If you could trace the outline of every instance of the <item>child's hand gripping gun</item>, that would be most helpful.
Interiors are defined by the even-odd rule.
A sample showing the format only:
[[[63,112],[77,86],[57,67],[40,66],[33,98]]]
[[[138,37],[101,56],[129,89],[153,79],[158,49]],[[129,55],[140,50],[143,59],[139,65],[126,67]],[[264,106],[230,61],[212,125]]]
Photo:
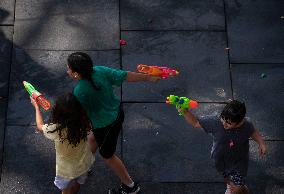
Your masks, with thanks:
[[[24,86],[26,90],[29,94],[37,103],[38,104],[45,110],[48,110],[50,107],[51,106],[49,101],[44,98],[42,94],[35,89],[29,82],[23,81]]]
[[[157,66],[150,66],[143,64],[139,64],[137,67],[137,71],[141,73],[144,73],[153,76],[158,76],[164,79],[167,78],[176,76],[180,73],[178,71],[170,68]]]
[[[166,103],[168,104],[172,104],[176,106],[176,109],[180,110],[179,111],[179,115],[183,115],[184,114],[184,110],[187,109],[192,108],[194,109],[198,107],[198,102],[185,97],[180,97],[173,95],[171,95],[167,97]]]

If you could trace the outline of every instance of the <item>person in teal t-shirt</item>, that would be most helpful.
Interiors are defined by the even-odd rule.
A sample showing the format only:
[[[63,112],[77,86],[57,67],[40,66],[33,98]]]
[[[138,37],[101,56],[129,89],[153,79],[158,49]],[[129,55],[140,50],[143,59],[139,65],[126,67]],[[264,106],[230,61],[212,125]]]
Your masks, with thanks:
[[[103,66],[94,66],[90,56],[82,52],[75,52],[70,55],[67,60],[68,75],[72,78],[78,81],[78,82],[74,89],[74,94],[78,99],[86,111],[92,123],[94,138],[91,144],[93,153],[99,148],[99,151],[105,162],[115,173],[120,179],[122,183],[117,193],[132,193],[134,194],[139,192],[140,188],[130,177],[122,161],[114,154],[116,149],[117,139],[122,128],[122,124],[124,119],[124,114],[121,108],[119,100],[114,93],[113,89],[113,85],[120,86],[125,80],[130,82],[145,81],[154,82],[158,81],[160,77],[149,76],[149,75],[110,68]],[[117,192],[114,190],[110,190],[109,193]]]

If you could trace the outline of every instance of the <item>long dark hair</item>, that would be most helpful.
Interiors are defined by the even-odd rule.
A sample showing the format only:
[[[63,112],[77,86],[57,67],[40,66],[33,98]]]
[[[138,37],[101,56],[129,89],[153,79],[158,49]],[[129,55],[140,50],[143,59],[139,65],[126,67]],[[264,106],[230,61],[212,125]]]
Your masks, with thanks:
[[[82,78],[87,80],[90,82],[94,89],[98,90],[100,89],[94,82],[92,78],[92,75],[94,71],[93,68],[93,62],[91,58],[88,54],[81,52],[77,52],[70,54],[67,59],[68,65],[70,69],[74,72],[77,72]]]
[[[69,144],[73,145],[75,147],[82,140],[86,141],[88,132],[91,128],[91,124],[84,109],[83,108],[80,103],[73,94],[68,93],[58,97],[56,101],[54,106],[53,106],[50,118],[50,123],[58,124],[57,128],[49,133],[58,132],[61,143],[68,139]],[[64,131],[66,127],[66,132]]]

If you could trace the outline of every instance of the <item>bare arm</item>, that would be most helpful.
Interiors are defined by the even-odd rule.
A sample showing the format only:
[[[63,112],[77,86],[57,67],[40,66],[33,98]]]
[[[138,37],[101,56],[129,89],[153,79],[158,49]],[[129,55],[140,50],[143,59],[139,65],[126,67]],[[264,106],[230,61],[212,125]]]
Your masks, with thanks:
[[[32,98],[31,97],[31,102],[35,109],[36,113],[36,121],[37,129],[39,132],[43,132],[42,128],[44,124],[43,122],[42,115],[40,111],[40,109],[38,105],[34,99]]]
[[[155,82],[161,79],[161,78],[156,76],[152,76],[145,74],[132,72],[128,72],[126,78],[127,81],[130,82],[135,82],[144,81]]]
[[[259,144],[259,152],[261,156],[265,155],[267,151],[265,143],[261,135],[260,134],[258,129],[255,129],[255,130],[251,136],[252,139]]]
[[[193,114],[187,109],[185,109],[184,112],[184,117],[187,122],[191,125],[196,128],[202,128],[202,127],[194,114]]]

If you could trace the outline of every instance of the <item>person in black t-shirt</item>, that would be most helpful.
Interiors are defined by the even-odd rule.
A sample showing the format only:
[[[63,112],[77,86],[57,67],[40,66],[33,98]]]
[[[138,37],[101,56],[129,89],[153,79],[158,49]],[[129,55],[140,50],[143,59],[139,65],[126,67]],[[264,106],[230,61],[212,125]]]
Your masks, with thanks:
[[[245,183],[245,178],[247,174],[249,155],[249,138],[251,138],[258,143],[260,156],[263,156],[267,152],[265,143],[258,130],[245,118],[246,110],[245,104],[234,99],[225,106],[219,118],[210,116],[206,117],[201,117],[197,119],[189,110],[185,110],[184,113],[185,120],[195,128],[203,128],[205,132],[212,135],[213,139],[213,143],[211,153],[211,157],[213,158],[217,171],[224,176],[225,183],[228,185],[225,194],[245,194],[249,192],[248,188]]]

